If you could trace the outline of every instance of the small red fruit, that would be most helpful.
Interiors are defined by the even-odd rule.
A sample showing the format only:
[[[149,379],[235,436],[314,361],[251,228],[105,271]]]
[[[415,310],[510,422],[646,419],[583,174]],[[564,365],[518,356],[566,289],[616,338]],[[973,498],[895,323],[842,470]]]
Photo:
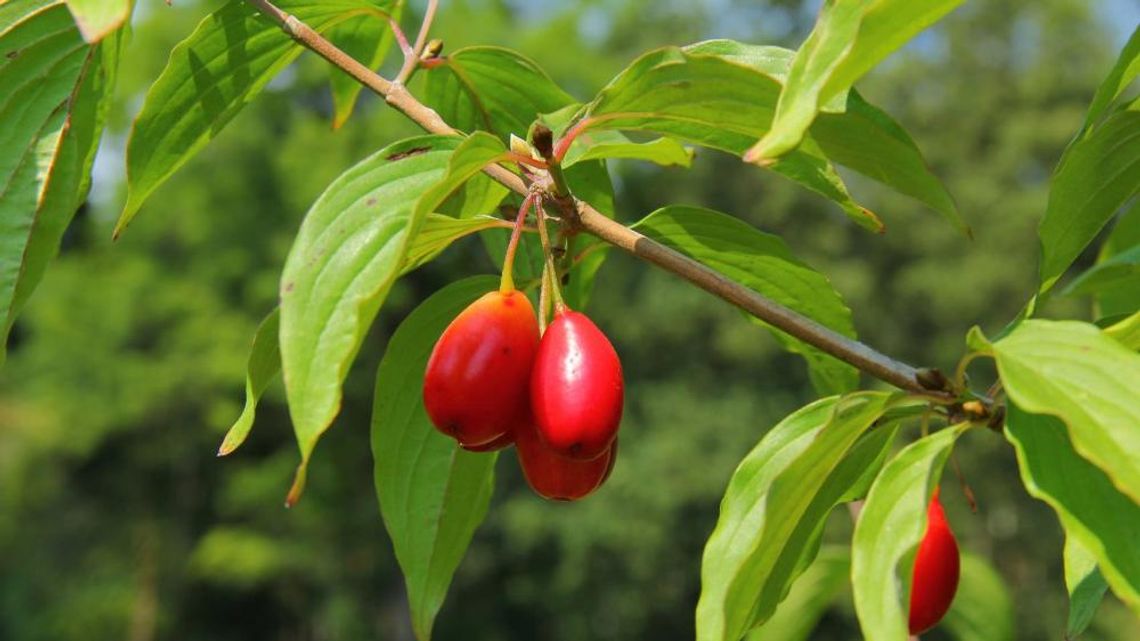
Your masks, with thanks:
[[[537,320],[531,302],[520,291],[496,292],[485,294],[461,312],[445,330],[433,349],[426,368],[423,390],[424,404],[430,419],[439,430],[457,439],[462,446],[470,448],[488,444],[504,436],[525,409],[529,379],[539,339]]]
[[[599,488],[608,477],[616,460],[616,442],[600,456],[592,460],[579,460],[562,457],[547,447],[541,440],[535,427],[529,423],[516,428],[516,449],[520,466],[528,483],[535,492],[546,499],[571,501],[583,498]]]
[[[558,312],[541,339],[530,383],[531,406],[540,435],[547,446],[563,456],[584,460],[597,458],[607,451],[616,436],[623,408],[623,381],[620,361],[612,345],[601,331],[584,314],[564,310]]]
[[[939,622],[948,610],[954,597],[959,579],[959,552],[956,540],[947,523],[939,497],[939,491],[936,487],[928,508],[928,518],[926,531],[919,546],[915,560],[911,589],[909,616],[909,632],[914,636],[929,629]]]

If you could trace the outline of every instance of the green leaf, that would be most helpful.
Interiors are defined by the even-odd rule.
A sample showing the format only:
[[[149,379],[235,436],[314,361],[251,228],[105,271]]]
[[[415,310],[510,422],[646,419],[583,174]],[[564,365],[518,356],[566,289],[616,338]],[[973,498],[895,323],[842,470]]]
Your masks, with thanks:
[[[967,234],[969,230],[962,219],[950,194],[930,169],[915,143],[902,127],[887,114],[866,101],[854,89],[842,91],[819,109],[823,114],[811,125],[810,134],[830,161],[836,162],[922,202]],[[778,47],[749,45],[727,40],[714,40],[687,47],[685,51],[714,55],[755,69],[782,84],[786,82],[795,52]]]
[[[769,132],[747,153],[750,161],[772,160],[791,152],[802,143],[822,104],[848,89],[869,70],[924,29],[957,7],[964,0],[870,0],[848,1],[827,0],[822,7],[815,26],[796,54]]]
[[[1040,269],[1040,293],[1049,290],[1119,208],[1140,191],[1140,110],[1130,108],[1117,111],[1108,117],[1085,137],[1073,143],[1066,151],[1053,176],[1046,212],[1037,231],[1042,245],[1042,261]]]
[[[585,160],[617,158],[649,161],[663,166],[676,165],[688,168],[691,164],[693,152],[671,138],[659,138],[638,144],[616,131],[597,131],[587,133],[577,137],[563,160],[563,166],[568,167]]]
[[[927,506],[944,464],[957,438],[969,425],[965,424],[940,430],[909,445],[887,464],[872,487],[857,522],[853,538],[852,569],[855,608],[864,637],[878,641],[904,641],[908,638],[905,605],[909,602],[907,590],[900,590],[900,584],[909,585],[913,562],[906,559],[919,542],[926,527]]]
[[[1094,294],[1109,288],[1120,287],[1140,288],[1140,244],[1114,255],[1099,263],[1085,272],[1071,283],[1063,292],[1067,295],[1073,295]]]
[[[447,136],[422,136],[391,145],[346,171],[327,188],[306,216],[287,259],[282,275],[280,347],[287,397],[302,458],[288,501],[294,503],[303,489],[308,461],[316,442],[338,413],[341,399],[341,385],[369,327],[405,262],[407,253],[427,214],[434,211],[460,186],[505,152],[500,142],[489,134],[476,134],[466,139]]]
[[[1140,311],[1139,311],[1115,323],[1103,330],[1105,334],[1119,342],[1127,348],[1133,350],[1140,350]]]
[[[218,457],[230,454],[244,443],[252,426],[255,417],[256,407],[262,394],[272,380],[281,371],[281,362],[278,338],[280,322],[280,308],[274,308],[260,324],[255,334],[248,361],[245,391],[245,403],[242,413],[228,431],[218,451]]]
[[[525,139],[530,125],[542,114],[555,111],[574,102],[574,98],[561,89],[536,63],[517,52],[501,47],[480,46],[460,49],[443,58],[444,64],[420,72],[425,78],[423,102],[438,112],[443,119],[455,128],[465,131],[485,130],[494,133],[505,141],[513,134]]]
[[[1094,128],[1097,123],[1112,104],[1131,84],[1140,74],[1140,27],[1137,27],[1124,47],[1111,71],[1099,87],[1090,106],[1083,126],[1075,140]]]
[[[1014,612],[1012,598],[1001,576],[982,557],[963,551],[960,556],[960,578],[958,588],[949,610],[942,621],[951,636],[959,641],[1014,641]]]
[[[121,26],[125,22],[131,11],[131,0],[65,0],[83,37],[88,43],[96,43]]]
[[[353,58],[371,69],[378,69],[384,60],[394,40],[393,34],[384,17],[377,15],[368,15],[333,27],[327,33],[328,39]],[[343,125],[352,113],[363,86],[358,81],[336,67],[331,67],[330,84],[334,108],[333,128],[337,129]],[[403,0],[368,0],[381,12],[398,22],[404,5]]]
[[[502,219],[485,216],[463,219],[437,214],[430,214],[425,217],[422,228],[409,247],[401,271],[401,276],[429,262],[456,240],[470,234],[489,229],[502,228],[511,229],[513,224]]]
[[[1009,397],[1027,412],[1059,416],[1067,425],[1076,450],[1107,473],[1120,490],[1135,500],[1140,500],[1140,407],[1136,391],[1140,385],[1140,355],[1105,335],[1093,325],[1074,321],[1028,320],[993,346],[1002,383]]]
[[[706,265],[742,284],[846,336],[855,337],[851,313],[825,276],[798,260],[779,237],[758,231],[743,221],[715,211],[688,206],[670,206],[652,213],[633,227],[645,235]],[[803,355],[808,362],[813,381],[820,393],[840,393],[852,390],[858,384],[858,371],[853,367],[797,339],[773,330],[778,339],[791,351]]]
[[[816,559],[792,585],[788,595],[771,618],[759,627],[755,628],[745,636],[745,641],[808,641],[811,632],[836,596],[846,588],[850,566],[850,553],[846,548],[839,546],[827,546],[822,549]]]
[[[1064,424],[1055,417],[1031,413],[1011,402],[1007,414],[1005,436],[1015,447],[1022,478],[1028,492],[1054,509],[1068,537],[1075,538],[1093,555],[1113,592],[1135,612],[1140,615],[1140,546],[1135,545],[1140,538],[1140,505],[1119,491],[1108,476],[1076,451]]]
[[[1067,536],[1064,549],[1064,559],[1065,581],[1069,596],[1070,606],[1065,635],[1066,640],[1075,639],[1087,629],[1107,589],[1107,583],[1098,568],[1095,554],[1073,536]]]
[[[828,397],[800,409],[769,431],[735,471],[722,501],[717,526],[706,544],[702,559],[702,590],[696,613],[698,641],[733,641],[772,615],[800,569],[804,554],[832,508],[870,462],[874,460],[889,439],[878,430],[870,434],[867,446],[859,447],[855,442],[888,407],[894,398],[883,392],[862,392],[846,397]]]
[[[497,277],[480,276],[453,283],[428,298],[403,321],[390,340],[377,374],[371,439],[374,462],[374,479],[380,510],[405,579],[413,629],[420,641],[430,640],[433,621],[442,604],[453,575],[487,509],[493,490],[496,453],[472,453],[463,450],[451,439],[434,430],[422,405],[422,376],[434,344],[448,324],[473,300],[499,286]]]
[[[1100,248],[1098,263],[1103,263],[1111,260],[1118,255],[1140,245],[1140,198],[1130,208],[1119,215],[1110,233]],[[1140,311],[1140,288],[1127,279],[1117,285],[1104,287],[1096,293],[1095,304],[1097,311],[1102,317],[1124,315]]]
[[[14,0],[2,6],[6,13],[0,13],[0,123],[0,211],[0,363],[4,361],[7,333],[57,252],[64,232],[86,195],[120,52],[121,32],[92,47],[84,43],[67,9],[60,3],[50,4],[33,0]]]
[[[233,0],[204,19],[190,36],[175,47],[165,69],[148,91],[142,109],[136,118],[127,147],[127,201],[115,229],[115,236],[121,234],[153,191],[203,147],[280,71],[296,58],[304,49],[270,19],[263,15],[249,2]],[[322,33],[351,18],[364,15],[383,20],[384,14],[368,0],[278,0],[277,6]]]
[[[636,60],[605,87],[582,111],[578,120],[589,119],[581,131],[614,130],[648,131],[739,155],[769,127],[781,85],[771,76],[714,55],[695,53],[674,46],[649,52]],[[808,139],[804,145],[769,168],[834,201],[856,222],[873,230],[881,231],[882,225],[875,216],[852,199],[843,182],[814,140]]]

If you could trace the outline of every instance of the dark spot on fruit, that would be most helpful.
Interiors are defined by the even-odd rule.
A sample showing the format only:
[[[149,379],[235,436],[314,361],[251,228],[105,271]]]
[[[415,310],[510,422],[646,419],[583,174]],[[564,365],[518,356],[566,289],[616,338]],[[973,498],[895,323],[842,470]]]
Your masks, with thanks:
[[[430,150],[430,147],[417,147],[393,154],[390,155],[386,158],[391,161],[395,161],[424,153]]]

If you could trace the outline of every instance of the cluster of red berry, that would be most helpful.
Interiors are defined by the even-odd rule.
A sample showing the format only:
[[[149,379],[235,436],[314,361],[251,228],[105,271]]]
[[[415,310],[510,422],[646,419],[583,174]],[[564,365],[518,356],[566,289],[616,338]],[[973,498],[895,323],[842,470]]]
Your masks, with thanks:
[[[423,392],[425,408],[434,425],[470,451],[493,451],[515,444],[523,474],[536,493],[549,499],[576,500],[592,493],[608,478],[616,459],[617,435],[623,404],[623,382],[620,361],[608,338],[584,314],[556,305],[553,320],[541,336],[534,308],[524,294],[512,288],[484,294],[453,320],[436,343],[426,369]]]

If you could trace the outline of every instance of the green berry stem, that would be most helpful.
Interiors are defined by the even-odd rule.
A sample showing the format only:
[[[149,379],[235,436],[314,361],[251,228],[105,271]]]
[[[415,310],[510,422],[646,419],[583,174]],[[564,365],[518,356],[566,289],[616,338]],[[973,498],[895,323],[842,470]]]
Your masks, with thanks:
[[[532,192],[525,197],[518,213],[504,259],[500,285],[500,292],[506,294],[516,290],[513,278],[513,265],[521,234],[528,212],[534,205],[537,194]],[[542,225],[540,220],[539,225],[541,233]]]
[[[547,224],[547,218],[541,198],[538,198],[535,204],[535,208],[539,234],[545,261],[545,270],[550,272],[548,277],[555,315],[561,313],[567,309],[560,290],[557,275],[557,270],[554,263]]]

